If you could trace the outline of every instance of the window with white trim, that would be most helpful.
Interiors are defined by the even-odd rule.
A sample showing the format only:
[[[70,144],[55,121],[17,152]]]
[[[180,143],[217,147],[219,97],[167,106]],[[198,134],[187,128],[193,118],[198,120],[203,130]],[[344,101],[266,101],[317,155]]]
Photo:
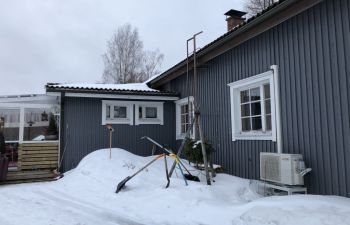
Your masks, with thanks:
[[[191,123],[191,119],[194,118],[193,99],[192,95],[189,99],[188,97],[175,101],[176,107],[176,139],[182,139],[186,136],[187,131],[190,127]],[[192,132],[190,137],[194,138],[194,132]],[[190,103],[190,108],[189,105],[189,101]]]
[[[275,98],[273,72],[269,71],[264,73],[253,76],[246,79],[240,80],[229,84],[230,87],[231,103],[232,137],[233,141],[242,139],[253,140],[271,140],[276,141],[275,105]]]
[[[158,124],[163,125],[163,102],[136,102],[135,105],[135,125],[144,124]]]
[[[132,102],[124,101],[109,101],[103,100],[102,103],[102,125],[109,124],[128,124],[133,125],[133,104]]]

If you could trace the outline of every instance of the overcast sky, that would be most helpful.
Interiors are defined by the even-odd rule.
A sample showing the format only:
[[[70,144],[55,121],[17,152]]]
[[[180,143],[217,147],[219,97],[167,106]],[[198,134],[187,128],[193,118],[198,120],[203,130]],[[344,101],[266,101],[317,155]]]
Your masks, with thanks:
[[[101,1],[95,0],[0,0],[0,95],[26,94],[45,93],[44,86],[47,82],[58,82],[62,83],[73,82],[94,83],[101,80],[103,69],[102,55],[106,49],[106,42],[118,26],[128,23],[137,28],[146,50],[154,50],[158,48],[165,56],[162,66],[162,72],[186,57],[186,40],[201,29],[204,33],[198,37],[198,47],[203,46],[226,32],[225,12],[232,8],[237,9],[243,9],[243,0],[218,0],[212,1],[190,0],[150,0],[144,1],[138,0],[105,0]]]

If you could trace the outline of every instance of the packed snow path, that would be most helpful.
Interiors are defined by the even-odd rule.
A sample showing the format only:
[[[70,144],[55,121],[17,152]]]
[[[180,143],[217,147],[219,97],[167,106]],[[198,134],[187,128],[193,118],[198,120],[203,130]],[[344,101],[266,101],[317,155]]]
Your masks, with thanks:
[[[139,157],[120,149],[113,149],[112,159],[108,158],[110,150],[100,150],[93,153],[84,158],[77,168],[65,174],[64,178],[54,182],[0,186],[0,225],[30,224],[41,225],[77,225],[118,224],[122,225],[145,224],[149,225],[164,224],[228,224],[248,225],[281,224],[346,224],[350,224],[350,199],[332,196],[325,196],[303,195],[263,198],[254,192],[255,187],[247,180],[223,174],[219,174],[212,186],[205,185],[205,180],[202,176],[203,183],[189,182],[189,186],[185,186],[183,180],[175,176],[171,180],[170,188],[164,189],[166,183],[163,160],[159,160],[146,170],[127,183],[127,187],[118,194],[114,194],[118,182],[134,172],[152,159],[152,157]],[[168,166],[172,165],[169,159]]]

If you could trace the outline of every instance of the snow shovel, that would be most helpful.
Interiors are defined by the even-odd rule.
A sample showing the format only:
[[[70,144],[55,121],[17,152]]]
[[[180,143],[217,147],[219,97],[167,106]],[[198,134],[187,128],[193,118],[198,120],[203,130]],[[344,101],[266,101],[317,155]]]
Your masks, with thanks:
[[[123,180],[117,185],[116,193],[117,193],[122,190],[125,186],[125,184],[139,173],[142,171],[157,160],[166,155],[164,154],[160,154],[162,155],[159,155],[154,159],[148,163],[143,167],[137,171],[137,172],[132,175],[127,177]]]
[[[181,161],[179,157],[170,150],[166,148],[151,138],[147,136],[145,136],[140,139],[146,139],[148,140],[160,148],[170,154],[169,155],[169,156],[174,158],[175,160],[175,166],[177,162],[179,164],[186,170],[186,172],[189,174],[184,174],[184,177],[188,180],[199,182],[200,182],[200,180],[198,176],[196,176],[192,175],[189,171]],[[171,176],[169,172],[168,174],[169,178]]]

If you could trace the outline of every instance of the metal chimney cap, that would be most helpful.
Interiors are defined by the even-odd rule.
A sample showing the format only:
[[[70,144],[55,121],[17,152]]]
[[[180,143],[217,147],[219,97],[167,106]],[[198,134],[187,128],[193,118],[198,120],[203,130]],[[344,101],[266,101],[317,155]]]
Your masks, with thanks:
[[[223,15],[230,16],[236,18],[243,18],[241,17],[247,14],[246,12],[245,12],[232,9],[228,11]]]

